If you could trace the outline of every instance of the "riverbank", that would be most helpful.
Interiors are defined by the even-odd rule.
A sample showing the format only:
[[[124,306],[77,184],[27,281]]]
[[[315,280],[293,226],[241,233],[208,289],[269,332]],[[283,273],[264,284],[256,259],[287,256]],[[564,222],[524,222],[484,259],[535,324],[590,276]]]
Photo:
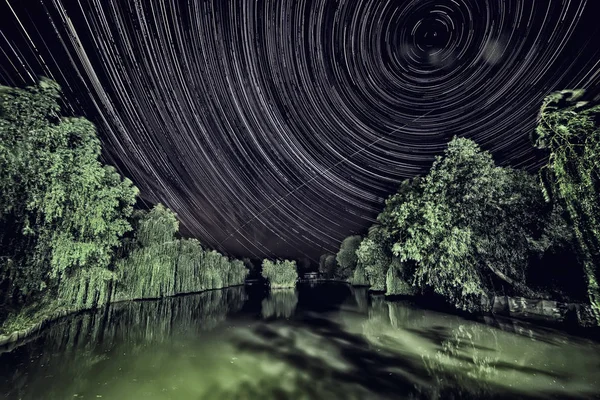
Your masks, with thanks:
[[[55,301],[30,307],[17,315],[9,315],[5,321],[0,326],[0,347],[4,347],[16,343],[23,341],[41,331],[53,323],[65,317],[88,311],[99,310],[107,307],[112,304],[140,301],[155,300],[172,297],[196,294],[229,288],[243,286],[243,283],[238,284],[189,292],[183,292],[161,297],[144,297],[128,299],[120,299],[112,300],[99,306],[88,307],[84,308],[67,308]]]
[[[76,398],[213,399],[299,397],[322,399],[397,399],[398,393],[415,398],[592,398],[597,395],[599,383],[594,373],[599,361],[599,342],[568,334],[563,331],[515,321],[500,325],[420,307],[411,300],[387,301],[382,295],[370,295],[365,288],[351,288],[343,284],[324,283],[319,285],[299,284],[295,290],[268,291],[256,286],[240,287],[150,301],[121,302],[96,312],[83,312],[55,323],[9,352],[0,353],[0,399]]]
[[[576,303],[568,303],[544,299],[532,299],[521,297],[499,296],[495,296],[490,299],[489,303],[484,301],[484,309],[489,309],[491,314],[525,320],[554,323],[585,328],[589,328],[597,326],[590,306],[588,304]]]

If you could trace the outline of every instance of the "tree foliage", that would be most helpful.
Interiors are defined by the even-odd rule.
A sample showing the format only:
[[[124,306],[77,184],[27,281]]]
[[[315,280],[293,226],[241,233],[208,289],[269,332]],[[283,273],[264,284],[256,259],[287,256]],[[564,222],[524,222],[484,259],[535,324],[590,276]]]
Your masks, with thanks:
[[[361,269],[365,271],[368,282],[372,290],[382,291],[386,290],[387,274],[391,264],[396,258],[392,251],[392,247],[397,239],[397,228],[394,224],[395,220],[395,214],[401,206],[420,193],[420,178],[418,177],[411,180],[405,180],[399,187],[397,193],[386,200],[384,210],[378,215],[376,223],[370,228],[367,236],[361,243],[356,252],[357,256],[357,270]]]
[[[271,288],[291,288],[296,286],[298,275],[295,261],[283,260],[279,260],[273,261],[265,259],[262,264],[262,276],[269,281]]]
[[[175,236],[178,230],[178,222],[175,214],[160,203],[147,213],[142,213],[135,232],[135,237],[130,246],[130,253],[117,263],[117,282],[114,300],[125,300],[147,298],[155,298],[243,284],[248,271],[241,260],[231,260],[215,251],[204,250],[200,243],[194,239],[179,239]]]
[[[132,209],[139,190],[127,179],[122,179],[113,167],[103,165],[99,160],[101,145],[92,122],[83,119],[60,116],[60,88],[56,83],[44,79],[36,86],[23,89],[0,87],[0,234],[0,303],[17,315],[23,312],[38,319],[51,317],[52,312],[67,312],[98,307],[115,300],[164,296],[242,284],[248,272],[241,261],[231,260],[215,251],[205,251],[197,240],[177,239],[178,222],[174,213],[160,204],[148,212]]]
[[[391,253],[388,247],[387,252],[384,247],[385,242],[376,234],[363,239],[356,251],[357,259],[357,271],[364,270],[367,279],[370,284],[372,290],[381,291],[385,291],[385,278],[387,270],[391,261]]]
[[[359,265],[364,267],[372,289],[385,291],[390,295],[432,291],[442,296],[457,307],[466,310],[477,310],[481,303],[481,297],[490,295],[496,290],[524,295],[536,295],[526,282],[527,270],[531,258],[553,247],[569,242],[560,208],[545,202],[535,178],[526,172],[497,166],[488,152],[484,152],[471,140],[454,138],[449,144],[443,156],[438,156],[427,176],[403,182],[396,193],[386,201],[386,206],[356,252]]]
[[[121,178],[114,168],[104,165],[98,160],[101,148],[94,126],[86,119],[61,117],[59,103],[60,88],[52,81],[42,80],[38,86],[22,89],[0,88],[0,219],[4,228],[0,234],[1,252],[0,269],[3,277],[14,290],[10,297],[24,302],[49,288],[54,289],[71,277],[79,282],[84,276],[103,278],[124,233],[131,229],[129,219],[138,191],[129,180]]]
[[[600,322],[600,289],[599,278],[600,256],[600,99],[592,99],[583,91],[564,91],[555,93],[546,98],[541,109],[536,132],[535,143],[538,148],[545,149],[550,152],[548,164],[540,171],[546,198],[557,202],[565,209],[579,249],[579,253],[587,281],[589,299],[596,319]]]
[[[335,271],[337,267],[335,255],[331,254],[324,254],[320,256],[319,263],[319,271],[323,278],[327,279],[331,279],[334,277]]]
[[[496,166],[489,153],[481,151],[475,143],[466,139],[453,139],[443,157],[438,157],[421,185],[420,191],[415,193],[392,212],[397,240],[393,247],[393,253],[403,262],[414,262],[417,266],[414,277],[416,286],[431,288],[437,293],[445,297],[459,308],[470,310],[477,309],[480,303],[480,297],[489,293],[495,282],[505,285],[517,293],[531,295],[531,290],[523,284],[530,256],[535,252],[534,243],[542,237],[544,223],[553,210],[542,199],[535,178],[525,172]]]
[[[347,280],[352,277],[357,263],[357,258],[356,251],[360,245],[362,238],[358,235],[346,237],[341,243],[340,248],[336,256],[337,266],[333,275],[334,278],[341,280]]]
[[[413,272],[407,263],[401,263],[398,257],[394,257],[387,270],[386,277],[386,295],[393,296],[407,296],[414,295],[417,291],[415,287],[411,285],[413,274]]]

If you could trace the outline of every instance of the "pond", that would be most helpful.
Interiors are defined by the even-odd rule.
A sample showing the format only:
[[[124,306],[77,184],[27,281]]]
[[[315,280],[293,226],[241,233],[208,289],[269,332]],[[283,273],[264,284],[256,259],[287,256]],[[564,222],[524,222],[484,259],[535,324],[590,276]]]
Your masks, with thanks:
[[[382,296],[370,296],[366,290],[332,283],[300,285],[297,289],[268,291],[262,287],[239,287],[159,300],[113,304],[105,310],[66,317],[10,352],[5,348],[0,356],[0,398],[13,399],[322,399],[475,398],[594,398],[600,394],[600,343],[552,329],[508,320],[474,320],[421,308],[409,301],[386,301]]]

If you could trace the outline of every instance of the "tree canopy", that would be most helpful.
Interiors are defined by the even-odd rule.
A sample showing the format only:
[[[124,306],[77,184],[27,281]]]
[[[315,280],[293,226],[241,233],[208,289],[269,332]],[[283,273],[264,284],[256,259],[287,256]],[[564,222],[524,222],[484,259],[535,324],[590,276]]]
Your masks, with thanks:
[[[358,259],[356,253],[356,251],[360,245],[362,238],[358,235],[346,237],[341,243],[340,248],[336,256],[337,266],[334,275],[335,279],[347,280],[352,276]]]
[[[21,89],[0,86],[0,235],[0,310],[10,309],[13,316],[31,315],[26,320],[33,324],[58,313],[94,308],[115,300],[158,297],[242,284],[248,272],[242,262],[230,259],[215,251],[205,250],[197,240],[177,238],[179,223],[175,214],[160,204],[149,211],[134,210],[138,189],[127,179],[123,179],[113,167],[104,165],[99,161],[101,146],[94,124],[83,118],[61,116],[59,85],[43,78],[38,85]]]
[[[0,219],[5,228],[0,232],[2,257],[0,265],[4,278],[10,281],[16,296],[24,300],[48,287],[55,287],[60,281],[84,268],[99,271],[108,267],[123,234],[132,229],[129,221],[138,191],[129,180],[121,178],[114,168],[102,164],[99,160],[101,147],[94,126],[86,119],[61,117],[59,103],[60,87],[52,81],[42,80],[39,85],[22,89],[0,87]]]
[[[565,209],[579,248],[579,256],[583,265],[587,281],[589,298],[596,319],[600,322],[600,287],[599,280],[600,254],[600,100],[591,98],[585,91],[565,91],[554,93],[546,98],[543,104],[534,138],[536,146],[549,152],[549,163],[541,169],[540,174],[547,200],[558,202]]]
[[[470,310],[478,308],[481,296],[488,293],[494,281],[507,285],[519,294],[532,295],[531,291],[523,284],[530,256],[538,248],[533,244],[542,237],[544,223],[553,210],[544,201],[536,181],[533,176],[525,172],[495,165],[490,154],[482,151],[472,140],[454,138],[449,144],[443,156],[437,158],[421,185],[421,194],[404,203],[392,214],[398,238],[392,250],[403,262],[412,261],[416,263],[415,284],[422,287],[427,286],[447,298],[459,308]]]

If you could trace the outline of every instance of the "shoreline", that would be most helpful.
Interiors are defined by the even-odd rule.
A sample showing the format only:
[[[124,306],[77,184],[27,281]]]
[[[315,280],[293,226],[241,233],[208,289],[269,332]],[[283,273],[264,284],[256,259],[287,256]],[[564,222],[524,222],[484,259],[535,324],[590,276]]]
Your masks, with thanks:
[[[8,347],[12,344],[17,344],[8,351],[11,351],[23,344],[27,342],[27,339],[44,330],[49,325],[67,317],[81,313],[86,312],[102,310],[115,304],[131,302],[155,301],[159,300],[203,293],[237,287],[245,285],[244,284],[232,285],[224,287],[207,289],[198,291],[177,293],[172,295],[160,297],[137,298],[131,299],[122,299],[110,302],[100,307],[77,309],[64,309],[50,314],[33,323],[26,328],[15,331],[8,334],[0,334],[0,353],[4,352],[3,348]]]
[[[460,311],[436,302],[432,303],[428,300],[417,296],[385,295],[384,291],[369,291],[369,293],[378,296],[383,296],[387,301],[396,302],[406,300],[415,301],[419,307],[462,316],[466,318],[481,318],[491,325],[498,325],[498,323],[489,323],[488,319],[506,319],[531,324],[542,327],[553,327],[570,333],[574,331],[592,333],[596,331],[600,331],[597,327],[586,324],[580,317],[581,310],[589,308],[588,304],[570,303],[563,303],[545,300],[529,299],[519,297],[497,296],[501,300],[493,299],[493,306],[488,312],[470,313]],[[78,309],[64,309],[57,311],[38,320],[27,327],[4,335],[0,334],[0,353],[13,350],[31,339],[50,325],[64,318],[86,312],[103,310],[114,304],[133,302],[155,301],[165,299],[186,296],[247,285],[243,283],[222,287],[190,292],[184,292],[162,297],[155,297],[124,299],[109,302],[101,307]],[[552,311],[551,315],[535,312],[530,312],[528,305],[535,304],[553,303],[550,308]],[[310,282],[321,283],[336,283],[343,284],[353,287],[365,288],[365,285],[352,285],[350,282],[330,279],[320,279],[316,280],[302,280],[297,283],[306,283]],[[573,318],[575,309],[577,312],[575,321]],[[290,288],[270,288],[274,290]],[[559,309],[568,313],[558,313]]]

